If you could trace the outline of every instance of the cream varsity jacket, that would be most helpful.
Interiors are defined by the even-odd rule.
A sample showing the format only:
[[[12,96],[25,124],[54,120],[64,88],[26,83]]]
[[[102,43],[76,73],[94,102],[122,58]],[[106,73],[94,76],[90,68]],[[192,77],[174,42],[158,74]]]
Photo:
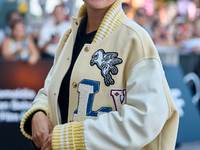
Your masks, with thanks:
[[[103,20],[97,32],[92,44],[85,44],[77,59],[72,72],[70,83],[70,91],[68,117],[69,123],[65,124],[61,124],[60,112],[57,100],[61,83],[64,76],[69,68],[72,55],[73,45],[75,41],[76,35],[80,22],[86,11],[85,4],[81,8],[77,18],[72,18],[72,28],[66,32],[59,43],[53,65],[45,81],[45,85],[38,93],[34,101],[31,109],[26,113],[21,122],[21,132],[28,138],[33,138],[24,130],[24,126],[29,116],[37,110],[43,110],[53,123],[54,127],[52,138],[52,146],[54,150],[74,149],[103,150],[174,150],[178,126],[178,113],[165,78],[164,72],[157,52],[148,34],[138,25],[126,17],[121,8],[121,0],[117,0],[108,11]]]

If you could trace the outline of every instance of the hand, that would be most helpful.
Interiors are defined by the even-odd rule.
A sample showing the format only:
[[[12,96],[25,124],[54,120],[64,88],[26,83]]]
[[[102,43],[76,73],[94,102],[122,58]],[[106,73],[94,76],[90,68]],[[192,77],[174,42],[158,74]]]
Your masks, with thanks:
[[[31,65],[35,65],[38,61],[39,60],[38,56],[32,55],[31,54],[28,60],[28,63]]]
[[[53,133],[49,134],[47,140],[43,145],[41,149],[42,150],[52,150],[52,134]]]
[[[33,116],[32,120],[31,125],[32,123],[32,135],[33,141],[35,145],[37,148],[41,148],[46,141],[47,141],[48,137],[48,136],[53,130],[53,126],[51,122],[46,115],[42,112],[38,112]]]

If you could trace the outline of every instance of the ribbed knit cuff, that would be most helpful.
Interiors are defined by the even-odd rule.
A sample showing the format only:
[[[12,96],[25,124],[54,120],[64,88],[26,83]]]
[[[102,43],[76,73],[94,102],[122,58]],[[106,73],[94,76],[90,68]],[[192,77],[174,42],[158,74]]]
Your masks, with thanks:
[[[37,111],[41,111],[45,112],[45,113],[47,116],[48,118],[49,116],[48,112],[45,108],[41,107],[35,107],[31,109],[27,112],[26,113],[23,117],[21,121],[20,126],[21,131],[25,137],[29,138],[27,139],[32,139],[32,136],[28,133],[27,133],[25,129],[25,125],[29,117]]]
[[[58,125],[54,128],[52,138],[52,146],[53,150],[70,149],[68,150],[72,149],[74,150],[75,149],[85,150],[84,132],[83,131],[84,121],[80,122],[74,122],[62,125]]]

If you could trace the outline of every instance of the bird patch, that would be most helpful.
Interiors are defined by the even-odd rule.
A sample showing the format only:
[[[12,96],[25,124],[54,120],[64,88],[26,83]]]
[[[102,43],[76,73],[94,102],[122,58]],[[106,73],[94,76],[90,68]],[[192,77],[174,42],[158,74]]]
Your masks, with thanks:
[[[101,74],[104,78],[105,85],[108,86],[113,85],[115,82],[113,78],[112,79],[112,75],[116,75],[118,72],[118,68],[115,66],[122,63],[123,61],[122,59],[117,57],[118,55],[118,53],[114,52],[110,52],[104,53],[106,52],[102,49],[100,49],[98,50],[92,55],[92,60],[91,58],[90,65],[92,66],[96,64],[99,69],[101,70]]]

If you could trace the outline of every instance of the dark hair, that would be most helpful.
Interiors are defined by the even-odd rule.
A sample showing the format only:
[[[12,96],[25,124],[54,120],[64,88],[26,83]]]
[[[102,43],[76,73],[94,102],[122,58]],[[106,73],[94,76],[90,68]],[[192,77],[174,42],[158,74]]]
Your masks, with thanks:
[[[15,20],[13,24],[11,26],[12,31],[16,25],[16,24],[21,23],[25,25],[24,21],[22,20]]]
[[[122,7],[129,7],[131,6],[127,3],[123,2],[122,5]]]
[[[144,7],[140,7],[136,10],[136,14],[138,17],[143,16],[145,15],[146,17],[146,9]],[[145,14],[143,14],[140,12],[141,10],[144,11]]]
[[[6,21],[10,20],[13,13],[15,13],[19,15],[20,16],[22,15],[16,10],[11,10],[9,11],[8,12],[6,16]]]

